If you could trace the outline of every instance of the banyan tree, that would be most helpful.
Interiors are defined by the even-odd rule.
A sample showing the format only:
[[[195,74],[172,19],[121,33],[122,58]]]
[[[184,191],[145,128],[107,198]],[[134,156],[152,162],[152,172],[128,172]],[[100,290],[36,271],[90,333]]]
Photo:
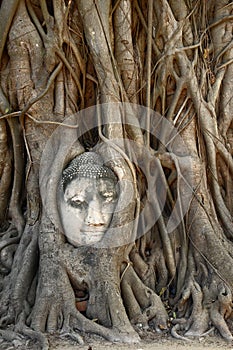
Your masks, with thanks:
[[[233,195],[233,162],[232,158],[233,136],[232,112],[233,108],[233,48],[232,43],[233,3],[226,0],[146,0],[1,0],[0,15],[0,295],[0,335],[9,342],[20,336],[34,340],[43,349],[49,349],[47,334],[52,332],[69,336],[82,343],[82,334],[97,334],[111,341],[138,342],[140,331],[170,332],[174,337],[185,339],[205,334],[211,329],[228,341],[232,341],[233,243]],[[101,239],[86,241],[85,234],[79,243],[75,244],[75,237],[81,232],[78,225],[70,225],[69,217],[61,219],[69,204],[80,213],[96,200],[94,219],[107,203],[111,203],[111,215]],[[74,195],[68,182],[74,179],[80,192],[88,193],[88,199]],[[105,226],[103,217],[101,222],[90,226]],[[68,201],[62,208],[61,197]],[[71,226],[71,239],[66,233]]]

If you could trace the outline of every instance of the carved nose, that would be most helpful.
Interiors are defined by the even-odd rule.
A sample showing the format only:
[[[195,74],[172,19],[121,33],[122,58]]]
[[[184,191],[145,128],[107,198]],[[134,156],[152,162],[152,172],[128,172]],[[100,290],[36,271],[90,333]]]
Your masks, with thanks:
[[[101,211],[101,207],[98,201],[99,200],[93,200],[90,202],[89,203],[87,211],[87,214],[85,218],[85,224],[91,226],[97,226],[95,227],[103,226],[104,224],[103,216]]]

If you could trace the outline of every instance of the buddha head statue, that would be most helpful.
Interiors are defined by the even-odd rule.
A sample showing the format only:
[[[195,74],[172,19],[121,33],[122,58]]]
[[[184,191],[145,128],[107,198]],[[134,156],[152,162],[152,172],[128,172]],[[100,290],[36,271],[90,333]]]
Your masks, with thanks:
[[[117,185],[117,178],[113,171],[108,167],[104,165],[102,157],[94,152],[85,152],[73,159],[63,171],[61,182],[61,188],[60,213],[63,230],[68,242],[75,246],[88,245],[92,245],[101,241],[106,231],[110,224],[118,196],[116,187]]]

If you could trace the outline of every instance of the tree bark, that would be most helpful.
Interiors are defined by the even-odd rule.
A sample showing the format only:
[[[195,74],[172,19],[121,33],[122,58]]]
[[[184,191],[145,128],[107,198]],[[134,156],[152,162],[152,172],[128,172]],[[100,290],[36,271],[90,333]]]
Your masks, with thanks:
[[[19,334],[35,339],[44,350],[50,347],[45,333],[57,332],[67,335],[83,345],[82,332],[97,334],[111,341],[138,342],[141,330],[153,329],[158,332],[170,332],[175,337],[185,339],[191,336],[200,336],[213,326],[227,342],[232,340],[233,245],[232,156],[233,139],[232,126],[232,6],[227,0],[191,3],[185,0],[180,2],[163,0],[152,2],[141,1],[81,0],[74,1],[56,0],[28,0],[10,1],[2,0],[0,10],[0,285],[0,332],[5,339],[19,339]],[[58,192],[62,171],[73,158],[82,153],[95,150],[118,177],[119,199],[103,246],[75,247],[66,240],[59,217]]]

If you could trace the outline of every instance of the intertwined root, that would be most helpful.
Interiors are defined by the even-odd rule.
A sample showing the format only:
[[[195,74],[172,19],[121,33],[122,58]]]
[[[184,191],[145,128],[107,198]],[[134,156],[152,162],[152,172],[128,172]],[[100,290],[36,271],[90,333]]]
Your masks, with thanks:
[[[134,324],[146,329],[151,324],[154,329],[158,331],[167,329],[167,325],[168,317],[166,310],[161,300],[157,294],[152,290],[144,285],[143,283],[137,275],[132,266],[130,265],[125,272],[121,284],[122,294],[125,306],[130,319],[132,324]]]
[[[40,334],[59,332],[61,337],[68,337],[75,340],[82,345],[84,344],[82,337],[80,333],[85,332],[99,335],[112,342],[119,342],[134,343],[139,341],[139,337],[137,337],[133,334],[120,333],[116,328],[107,328],[100,325],[94,321],[88,319],[76,309],[74,301],[74,296],[69,300],[60,299],[56,301],[54,298],[42,296],[38,301],[42,300],[40,306],[35,308],[33,311],[31,322],[31,327],[35,330],[36,334]],[[45,325],[45,317],[47,317],[47,322]]]
[[[131,325],[125,312],[121,297],[119,290],[119,286],[112,277],[115,273],[115,269],[111,272],[111,268],[108,255],[99,250],[95,251],[83,249],[76,249],[69,245],[62,244],[62,248],[58,249],[51,248],[50,243],[42,236],[40,239],[41,254],[40,259],[40,270],[35,302],[31,313],[26,322],[35,333],[36,337],[43,346],[44,339],[39,339],[41,334],[58,332],[62,337],[68,336],[79,343],[84,344],[79,332],[83,332],[99,335],[110,341],[119,342],[135,343],[139,341],[139,337]],[[76,309],[75,291],[80,290],[84,287],[88,289],[89,298],[87,302],[87,308],[84,315]],[[109,322],[102,311],[106,308],[106,313],[110,315]],[[101,274],[101,263],[108,272]],[[57,236],[53,236],[55,240]],[[97,262],[99,258],[101,262]]]
[[[173,336],[179,339],[188,339],[185,337],[200,337],[208,334],[216,328],[220,333],[223,338],[227,341],[232,341],[233,337],[226,322],[232,314],[232,294],[229,288],[220,281],[218,288],[213,288],[216,282],[212,282],[209,289],[206,287],[201,288],[199,284],[191,277],[186,288],[184,289],[182,297],[179,304],[179,313],[184,315],[187,310],[187,306],[188,302],[192,301],[192,313],[187,317],[178,318],[173,320],[174,327],[173,327],[171,332]],[[177,333],[181,330],[184,336]],[[213,294],[214,289],[215,293]]]
[[[211,322],[216,329],[218,329],[218,330],[224,339],[228,341],[232,341],[233,337],[230,331],[226,322],[226,320],[230,318],[232,314],[232,305],[233,307],[232,298],[232,294],[230,290],[227,286],[224,286],[223,283],[219,289],[219,293],[216,300],[215,300],[211,306],[210,311],[210,316]]]

